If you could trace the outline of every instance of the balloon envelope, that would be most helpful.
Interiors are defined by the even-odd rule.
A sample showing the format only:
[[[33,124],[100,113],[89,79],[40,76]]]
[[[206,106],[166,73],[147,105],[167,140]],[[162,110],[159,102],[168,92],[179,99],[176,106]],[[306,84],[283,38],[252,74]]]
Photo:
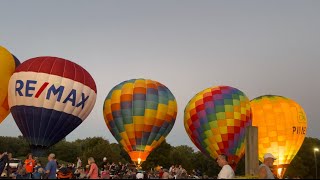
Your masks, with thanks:
[[[228,155],[229,163],[234,168],[244,154],[245,148],[245,128],[251,125],[251,113],[249,100],[245,94],[239,90],[235,88],[227,86],[219,86],[206,89],[192,98],[185,108],[184,125],[187,133],[192,141],[199,149],[202,152],[209,157],[209,156],[215,159],[221,154]]]
[[[302,107],[291,99],[285,97],[272,95],[266,95],[254,99],[251,101],[252,115],[253,120],[252,125],[258,127],[258,136],[259,158],[262,163],[264,154],[268,153],[272,153],[277,159],[273,164],[278,167],[278,176],[282,178],[288,166],[299,150],[304,140],[306,134],[307,128],[307,120],[306,115]]]
[[[37,57],[26,61],[20,65],[12,76],[9,83],[9,106],[16,123],[23,135],[29,142],[34,151],[45,149],[53,145],[61,140],[83,122],[92,110],[96,100],[96,86],[94,80],[88,72],[80,66],[70,61],[61,58],[53,57]]]
[[[116,139],[128,153],[133,161],[139,164],[147,159],[148,155],[165,140],[165,138],[169,133],[174,125],[177,113],[177,104],[174,96],[167,87],[155,81],[142,79],[133,79],[121,83],[113,88],[109,93],[104,104],[103,112],[106,124],[113,135]]]
[[[6,49],[4,47],[0,46],[0,123],[5,119],[10,112],[8,102],[8,86],[11,75],[14,73],[15,69],[20,63],[18,59],[14,56]]]

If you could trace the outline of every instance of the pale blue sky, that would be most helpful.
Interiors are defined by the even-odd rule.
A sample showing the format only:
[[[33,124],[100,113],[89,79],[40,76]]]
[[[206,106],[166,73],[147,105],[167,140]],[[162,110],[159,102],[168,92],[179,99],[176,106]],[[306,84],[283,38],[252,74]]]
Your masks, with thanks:
[[[149,78],[165,84],[173,93],[178,101],[179,111],[175,126],[166,140],[173,145],[192,144],[184,130],[183,121],[183,111],[188,101],[198,92],[210,86],[223,85],[233,86],[245,92],[250,99],[266,94],[271,94],[287,96],[301,104],[307,113],[309,126],[307,135],[319,138],[320,118],[319,112],[320,102],[320,74],[318,70],[320,66],[320,10],[320,1],[215,1],[104,1],[92,0],[82,1],[78,0],[62,1],[24,1],[7,0],[1,1],[0,10],[0,44],[8,49],[22,61],[33,57],[46,55],[60,57],[72,60],[87,69],[96,81],[98,89],[97,102],[91,114],[86,121],[67,137],[68,140],[97,136],[102,136],[115,143],[115,141],[105,124],[102,113],[104,99],[112,87],[125,80],[136,78]],[[0,136],[16,136],[21,134],[10,115],[0,126]]]

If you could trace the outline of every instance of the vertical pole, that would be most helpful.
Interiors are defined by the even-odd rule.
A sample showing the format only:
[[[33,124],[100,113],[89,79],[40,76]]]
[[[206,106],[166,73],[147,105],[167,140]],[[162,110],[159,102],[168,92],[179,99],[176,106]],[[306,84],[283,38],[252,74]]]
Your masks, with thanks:
[[[246,176],[252,176],[257,174],[257,170],[259,165],[258,150],[258,127],[247,127],[246,130],[245,140],[246,144],[245,153],[245,172]]]
[[[314,149],[314,154],[315,162],[316,176],[315,175],[316,178],[314,179],[317,179],[317,164],[316,151]]]

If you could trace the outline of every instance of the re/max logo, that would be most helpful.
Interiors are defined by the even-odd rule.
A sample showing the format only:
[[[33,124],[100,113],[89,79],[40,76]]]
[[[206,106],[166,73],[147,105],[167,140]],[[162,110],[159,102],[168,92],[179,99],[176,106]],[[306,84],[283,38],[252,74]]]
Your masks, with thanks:
[[[57,96],[57,100],[58,102],[67,103],[68,101],[72,103],[72,106],[84,108],[85,104],[85,103],[89,98],[89,96],[85,96],[84,92],[81,94],[81,98],[77,100],[77,91],[73,88],[62,102],[62,96],[65,92],[64,93],[65,87],[63,86],[57,86],[57,88],[54,84],[50,86],[49,87],[46,95],[46,99],[48,100],[50,99],[52,95]],[[27,80],[25,84],[22,80],[17,80],[16,83],[15,89],[15,93],[16,97],[19,93],[19,96],[33,97],[38,98],[48,86],[49,84],[50,83],[46,82],[36,91],[35,86],[33,86],[37,84],[37,81],[33,80]]]

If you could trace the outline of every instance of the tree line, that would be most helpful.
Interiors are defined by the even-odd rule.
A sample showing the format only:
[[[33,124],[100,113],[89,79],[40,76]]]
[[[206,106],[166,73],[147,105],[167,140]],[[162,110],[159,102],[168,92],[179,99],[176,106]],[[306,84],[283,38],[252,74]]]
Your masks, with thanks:
[[[131,163],[130,157],[128,155],[117,143],[111,143],[107,140],[100,137],[94,137],[92,138],[87,138],[83,140],[76,140],[72,142],[69,142],[65,140],[61,141],[49,149],[48,149],[47,154],[52,152],[56,154],[57,158],[65,162],[76,163],[76,158],[80,157],[86,164],[86,160],[90,157],[94,157],[98,164],[102,163],[103,157],[107,157],[109,162],[114,162]],[[175,147],[164,141],[161,145],[150,154],[146,162],[142,164],[143,169],[149,170],[158,166],[162,166],[168,169],[172,165],[182,165],[188,172],[192,172],[192,170],[198,170],[204,174],[214,178],[219,173],[220,169],[214,159],[206,157],[200,152],[195,150],[191,147],[184,145]],[[320,147],[320,141],[319,139],[307,137],[296,156],[291,163],[284,177],[288,176],[293,177],[299,176],[305,178],[315,178],[315,167],[314,147]],[[16,137],[4,137],[0,136],[0,152],[12,152],[14,157],[24,158],[30,151],[29,145],[22,136]],[[243,157],[239,163],[235,172],[237,176],[243,176],[245,173],[245,158]],[[319,157],[317,167],[320,168],[320,153],[316,155]]]

